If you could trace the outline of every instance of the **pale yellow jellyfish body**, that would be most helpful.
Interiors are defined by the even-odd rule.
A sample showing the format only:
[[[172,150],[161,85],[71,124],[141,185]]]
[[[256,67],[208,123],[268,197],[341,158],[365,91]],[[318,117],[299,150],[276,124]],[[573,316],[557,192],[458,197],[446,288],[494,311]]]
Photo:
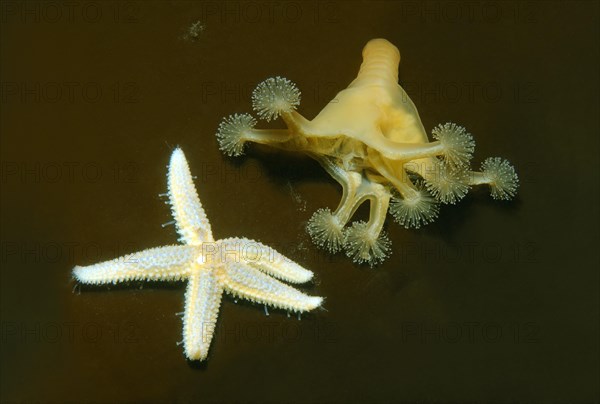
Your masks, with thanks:
[[[295,110],[300,102],[300,92],[292,82],[282,77],[270,78],[259,84],[252,94],[253,108],[261,119],[270,120],[281,116],[288,129],[264,130],[254,128],[256,120],[248,114],[235,114],[224,119],[220,125],[217,134],[221,150],[229,155],[241,155],[247,141],[266,144],[286,150],[304,152],[318,161],[323,167],[343,188],[342,198],[336,210],[319,209],[308,222],[307,230],[316,244],[332,252],[343,250],[356,262],[374,265],[383,261],[390,253],[390,241],[382,230],[387,212],[391,213],[396,221],[407,228],[418,228],[437,219],[440,203],[454,203],[464,197],[471,185],[489,184],[494,199],[510,199],[516,194],[518,179],[513,167],[504,159],[491,158],[484,161],[481,172],[470,171],[469,166],[475,144],[472,137],[463,127],[450,123],[440,125],[432,130],[434,141],[429,140],[415,106],[398,82],[399,50],[385,39],[375,39],[368,42],[363,50],[363,61],[356,79],[336,96],[313,120],[309,121]],[[359,221],[347,226],[357,208],[366,200],[370,200],[370,216],[368,222]]]

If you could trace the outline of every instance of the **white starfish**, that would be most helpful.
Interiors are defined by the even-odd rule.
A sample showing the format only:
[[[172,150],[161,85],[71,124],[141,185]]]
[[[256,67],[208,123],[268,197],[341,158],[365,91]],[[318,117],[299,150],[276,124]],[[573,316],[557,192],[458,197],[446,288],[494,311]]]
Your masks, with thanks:
[[[313,273],[263,244],[244,238],[231,238],[214,241],[210,224],[206,216],[193,183],[187,162],[181,149],[177,148],[172,154],[168,172],[168,192],[173,215],[182,244],[149,249],[109,261],[85,267],[76,266],[73,270],[74,277],[81,283],[95,284],[112,283],[133,280],[188,280],[183,321],[183,340],[185,355],[191,360],[202,360],[206,359],[214,331],[222,294],[225,291],[242,298],[291,311],[299,312],[308,311],[320,306],[324,298],[306,295],[274,278],[294,283],[305,283],[313,277]]]

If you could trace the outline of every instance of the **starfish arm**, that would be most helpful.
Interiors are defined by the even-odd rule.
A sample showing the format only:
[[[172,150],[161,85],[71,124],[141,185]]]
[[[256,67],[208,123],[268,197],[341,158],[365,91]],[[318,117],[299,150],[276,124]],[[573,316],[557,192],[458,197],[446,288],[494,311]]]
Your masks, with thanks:
[[[220,259],[225,262],[240,262],[251,266],[269,275],[287,282],[294,283],[305,283],[313,278],[313,272],[305,268],[278,252],[273,248],[257,241],[244,238],[227,238],[219,241],[219,245]]]
[[[196,254],[196,248],[192,246],[175,245],[148,249],[112,260],[88,266],[76,266],[73,270],[74,277],[81,283],[94,284],[114,283],[133,280],[177,280],[187,277],[190,266]]]
[[[309,311],[321,305],[324,299],[316,296],[309,296],[261,272],[250,265],[242,263],[228,263],[225,267],[225,272],[223,278],[224,289],[231,294],[247,299],[251,301],[265,304],[284,309],[298,312]]]
[[[183,335],[184,349],[186,357],[191,360],[202,360],[206,359],[215,328],[223,290],[214,271],[196,271],[190,276],[185,297],[185,307],[183,321]]]
[[[172,209],[173,216],[175,220],[178,232],[181,236],[180,241],[193,245],[198,245],[203,242],[210,242],[214,241],[211,230],[211,226],[202,206],[193,182],[187,161],[183,152],[180,148],[176,148],[173,152],[171,158],[168,171],[168,193]]]

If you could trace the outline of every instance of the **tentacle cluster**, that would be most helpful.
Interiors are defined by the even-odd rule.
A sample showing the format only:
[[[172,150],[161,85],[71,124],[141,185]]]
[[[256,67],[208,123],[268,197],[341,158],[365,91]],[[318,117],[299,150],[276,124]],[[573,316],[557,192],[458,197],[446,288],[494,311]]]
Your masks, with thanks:
[[[390,211],[396,222],[408,229],[413,228],[417,229],[424,225],[431,223],[437,219],[439,212],[439,203],[422,186],[414,192],[404,197],[395,192],[392,197],[390,205]]]
[[[316,245],[325,249],[333,253],[335,253],[341,250],[345,241],[344,224],[340,222],[337,216],[333,215],[329,208],[321,208],[314,213],[307,225],[307,231]]]
[[[283,113],[288,113],[295,109],[300,103],[301,94],[295,84],[288,79],[277,76],[273,78],[269,78],[259,84],[252,93],[252,104],[253,108],[261,119],[268,121],[275,119]]]
[[[501,200],[510,200],[515,196],[519,185],[519,180],[514,168],[507,160],[497,157],[493,157],[485,160],[481,166],[481,170],[484,176],[488,179],[491,190],[491,195],[494,199]]]
[[[358,221],[353,223],[346,233],[345,244],[346,255],[351,258],[354,262],[361,264],[365,263],[371,266],[377,265],[383,262],[390,254],[391,242],[386,233],[382,231],[378,234],[371,231],[367,223],[363,221]]]
[[[466,131],[464,127],[451,123],[447,123],[436,127],[432,130],[432,135],[434,139],[439,140],[443,148],[442,158],[450,167],[463,167],[469,164],[475,148],[475,143],[472,136]]]
[[[468,181],[468,172],[465,166],[457,167],[452,167],[436,160],[432,171],[425,178],[425,185],[428,191],[440,202],[446,204],[454,204],[462,199],[468,192],[470,187]]]
[[[243,114],[234,114],[223,119],[219,126],[216,135],[221,149],[227,156],[238,156],[243,154],[244,148],[246,142],[244,135],[255,127],[257,121],[249,114],[245,113]]]

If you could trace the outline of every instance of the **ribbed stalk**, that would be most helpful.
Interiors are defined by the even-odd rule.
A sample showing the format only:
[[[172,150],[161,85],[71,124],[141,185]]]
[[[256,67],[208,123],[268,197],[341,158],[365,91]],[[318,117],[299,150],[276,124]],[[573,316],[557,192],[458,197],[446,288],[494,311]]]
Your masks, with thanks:
[[[363,61],[356,79],[352,82],[351,86],[374,85],[396,85],[398,82],[398,70],[400,58],[399,50],[395,46],[385,39],[373,39],[366,44],[362,53],[363,57]]]

